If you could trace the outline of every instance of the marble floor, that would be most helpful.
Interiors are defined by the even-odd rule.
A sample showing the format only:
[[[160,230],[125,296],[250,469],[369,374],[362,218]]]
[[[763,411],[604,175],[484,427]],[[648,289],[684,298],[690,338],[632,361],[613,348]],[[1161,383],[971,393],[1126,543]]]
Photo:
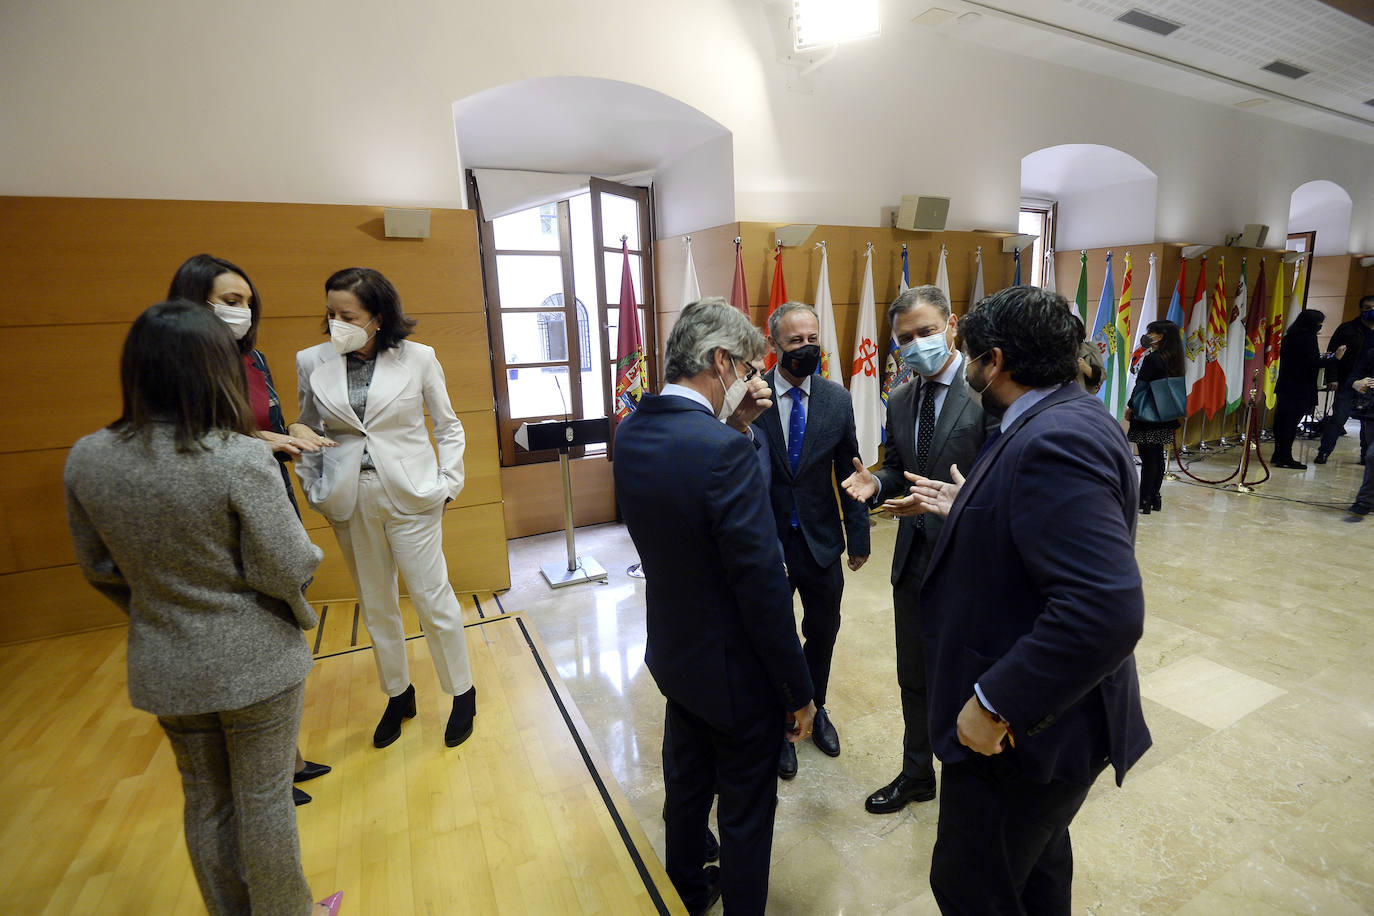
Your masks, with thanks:
[[[1156,743],[1119,788],[1101,778],[1072,827],[1076,860],[1074,913],[1374,913],[1374,577],[1370,571],[1374,521],[1345,513],[1360,482],[1355,435],[1349,435],[1324,467],[1310,464],[1315,445],[1299,440],[1308,471],[1280,470],[1249,494],[1179,479],[1165,481],[1162,512],[1141,518],[1137,544],[1149,615],[1137,653],[1146,715]],[[862,571],[846,574],[844,620],[837,644],[828,707],[841,735],[843,753],[831,760],[808,742],[799,747],[799,777],[780,784],[768,911],[779,914],[935,913],[927,881],[937,804],[912,805],[897,815],[869,815],[862,800],[899,772],[901,735],[888,577],[896,523],[874,517],[873,558]],[[578,529],[577,550],[605,565],[611,580],[552,592],[537,567],[566,556],[562,533],[511,541],[512,590],[499,596],[504,608],[527,612],[657,851],[662,855],[661,697],[644,665],[644,584],[625,573],[637,557],[622,525]],[[1190,470],[1200,478],[1223,478],[1236,466],[1238,449],[1196,460]]]

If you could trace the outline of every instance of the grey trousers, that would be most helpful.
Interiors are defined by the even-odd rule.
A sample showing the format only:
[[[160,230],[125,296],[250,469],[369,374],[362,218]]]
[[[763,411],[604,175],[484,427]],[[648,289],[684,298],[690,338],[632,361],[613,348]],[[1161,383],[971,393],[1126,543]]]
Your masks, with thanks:
[[[182,779],[185,801],[184,817],[187,848],[202,896],[210,916],[305,916],[312,908],[311,894],[302,870],[295,810],[291,792],[297,737],[302,713],[304,682],[275,696],[242,709],[194,715],[157,717],[172,746]]]

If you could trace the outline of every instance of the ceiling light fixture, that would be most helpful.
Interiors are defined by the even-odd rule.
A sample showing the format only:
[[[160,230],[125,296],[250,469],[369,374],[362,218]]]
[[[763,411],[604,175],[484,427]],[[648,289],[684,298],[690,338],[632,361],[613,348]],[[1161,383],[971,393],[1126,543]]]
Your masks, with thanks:
[[[878,0],[793,0],[793,47],[797,52],[875,36],[880,34]]]

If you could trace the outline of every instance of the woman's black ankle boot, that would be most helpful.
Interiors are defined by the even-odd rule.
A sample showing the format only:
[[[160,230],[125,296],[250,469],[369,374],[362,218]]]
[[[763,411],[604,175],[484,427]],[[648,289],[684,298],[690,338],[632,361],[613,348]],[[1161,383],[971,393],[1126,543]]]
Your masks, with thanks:
[[[409,685],[404,693],[389,699],[386,709],[374,733],[373,741],[376,748],[384,748],[398,739],[401,733],[403,719],[413,718],[416,714],[415,693],[413,685]]]
[[[445,744],[449,747],[458,746],[470,737],[474,728],[476,690],[474,685],[466,693],[453,697],[452,709],[445,731]]]

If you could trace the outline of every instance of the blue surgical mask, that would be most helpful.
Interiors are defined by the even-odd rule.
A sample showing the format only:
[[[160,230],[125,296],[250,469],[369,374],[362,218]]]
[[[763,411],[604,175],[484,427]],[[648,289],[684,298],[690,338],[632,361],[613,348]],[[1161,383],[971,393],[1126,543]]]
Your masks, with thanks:
[[[948,359],[950,352],[944,332],[924,337],[919,337],[900,347],[900,352],[904,362],[920,375],[929,377],[938,372]]]

